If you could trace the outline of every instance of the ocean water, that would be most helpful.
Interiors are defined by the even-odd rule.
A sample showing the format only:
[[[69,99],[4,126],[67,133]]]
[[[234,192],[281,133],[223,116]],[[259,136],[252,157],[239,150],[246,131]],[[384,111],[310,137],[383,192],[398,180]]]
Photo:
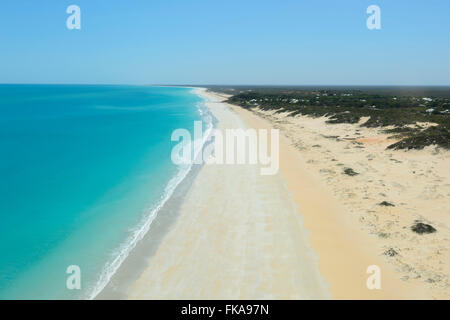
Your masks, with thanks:
[[[189,166],[179,167],[172,163],[170,156],[175,143],[170,138],[174,129],[185,128],[193,133],[195,120],[206,121],[202,113],[202,99],[189,88],[130,86],[25,85],[0,85],[0,299],[79,299],[92,298],[104,285],[146,230],[160,207],[189,170]],[[81,290],[67,290],[67,266],[78,265],[81,271]]]

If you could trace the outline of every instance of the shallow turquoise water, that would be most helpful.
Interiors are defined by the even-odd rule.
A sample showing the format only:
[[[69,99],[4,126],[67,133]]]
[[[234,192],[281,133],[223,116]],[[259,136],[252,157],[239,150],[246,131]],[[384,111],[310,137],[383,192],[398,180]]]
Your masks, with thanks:
[[[147,212],[161,201],[167,184],[180,170],[169,159],[174,142],[169,141],[173,129],[184,128],[193,131],[194,121],[201,118],[197,107],[201,100],[191,89],[132,86],[16,85],[0,85],[0,299],[23,299],[86,298],[92,293],[107,262],[115,258],[126,246],[126,241],[139,225]],[[81,269],[82,290],[67,290],[66,285],[66,267],[77,264]]]

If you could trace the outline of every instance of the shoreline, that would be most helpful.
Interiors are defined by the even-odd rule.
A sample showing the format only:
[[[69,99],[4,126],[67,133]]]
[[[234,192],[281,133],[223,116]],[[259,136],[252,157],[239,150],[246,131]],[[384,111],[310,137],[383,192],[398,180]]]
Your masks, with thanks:
[[[324,181],[319,173],[310,170],[308,161],[282,128],[280,128],[280,171],[275,178],[264,181],[256,176],[257,167],[237,170],[227,166],[197,165],[175,191],[173,197],[163,209],[165,213],[158,215],[152,228],[135,248],[105,289],[96,299],[322,299],[425,299],[445,297],[416,282],[411,283],[400,278],[398,270],[382,256],[378,242],[369,236],[347,214],[348,209]],[[218,121],[218,129],[236,127],[260,129],[279,128],[277,121],[264,114],[258,114],[223,102],[228,96],[193,87],[196,93],[206,100],[206,106]],[[264,214],[237,202],[253,201],[245,198],[262,191],[276,196]],[[366,271],[371,264],[379,266],[382,273],[382,290],[368,290],[366,284],[369,275]],[[228,176],[242,175],[252,182],[242,188],[243,180],[237,191],[233,189],[236,181]],[[261,207],[263,200],[257,195],[254,200],[255,207]],[[233,211],[240,211],[245,221],[233,216]],[[272,237],[282,234],[284,242]],[[278,262],[285,259],[285,264]]]
[[[180,207],[180,213],[162,240],[144,271],[126,293],[127,299],[311,299],[329,299],[328,285],[318,271],[317,264],[318,257],[311,248],[308,241],[309,234],[303,227],[302,217],[297,214],[297,210],[284,181],[280,174],[268,177],[259,175],[259,167],[254,165],[204,165],[200,170]],[[207,98],[207,106],[218,120],[218,129],[233,128],[246,128],[242,120],[216,97],[202,90],[202,95]]]
[[[143,218],[143,222],[139,226],[138,230],[143,233],[136,241],[125,257],[120,263],[114,272],[112,272],[102,289],[98,290],[90,294],[89,300],[125,299],[128,288],[137,278],[137,274],[142,272],[149,258],[150,259],[164,235],[176,219],[183,199],[203,165],[193,163],[184,173],[180,167],[178,174],[173,177],[165,187],[166,191],[172,181],[175,181],[179,174],[183,175],[182,179],[176,182],[175,187],[168,193],[166,198],[161,199],[161,204],[155,208],[154,217]],[[182,87],[192,89],[193,93],[201,97],[199,88],[189,87]],[[215,127],[217,120],[206,110],[208,116],[212,116],[211,121],[212,128]],[[206,106],[197,107],[202,117],[204,117]],[[202,150],[210,144],[206,139],[202,145]],[[98,283],[102,282],[100,277]]]
[[[129,288],[137,279],[139,275],[145,270],[149,260],[154,254],[165,235],[176,220],[179,214],[179,209],[183,201],[185,196],[200,170],[201,165],[194,165],[183,181],[175,188],[172,195],[160,210],[144,236],[131,251],[103,289],[92,299],[97,300],[109,300],[126,299]]]

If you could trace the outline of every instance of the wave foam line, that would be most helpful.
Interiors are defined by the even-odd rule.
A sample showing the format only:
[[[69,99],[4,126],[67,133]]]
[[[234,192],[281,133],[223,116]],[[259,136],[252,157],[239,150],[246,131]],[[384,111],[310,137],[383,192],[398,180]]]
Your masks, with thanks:
[[[186,166],[179,166],[179,172],[170,180],[165,188],[164,194],[159,202],[143,220],[144,220],[140,228],[136,229],[132,234],[120,247],[118,255],[104,267],[99,279],[91,292],[87,295],[87,299],[90,300],[94,299],[106,286],[133,249],[135,248],[137,244],[147,233],[152,223],[161,209],[170,198],[176,188],[186,177],[192,168],[193,163]],[[197,159],[202,151],[205,144],[210,138],[212,133],[213,127],[212,123],[208,123],[208,127],[201,141],[202,148],[197,149],[194,159]]]

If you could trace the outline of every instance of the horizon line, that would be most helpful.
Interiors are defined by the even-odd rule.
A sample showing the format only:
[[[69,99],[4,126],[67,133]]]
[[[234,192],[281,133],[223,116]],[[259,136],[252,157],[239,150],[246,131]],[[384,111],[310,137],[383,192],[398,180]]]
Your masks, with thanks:
[[[96,85],[115,86],[121,86],[125,85],[134,86],[155,86],[188,87],[209,87],[213,86],[215,87],[219,86],[228,87],[450,87],[450,84],[167,84],[157,84],[159,83],[151,84],[121,83],[54,83],[50,82],[46,83],[36,83],[30,82],[16,83],[0,82],[0,85],[81,85],[92,86]]]

